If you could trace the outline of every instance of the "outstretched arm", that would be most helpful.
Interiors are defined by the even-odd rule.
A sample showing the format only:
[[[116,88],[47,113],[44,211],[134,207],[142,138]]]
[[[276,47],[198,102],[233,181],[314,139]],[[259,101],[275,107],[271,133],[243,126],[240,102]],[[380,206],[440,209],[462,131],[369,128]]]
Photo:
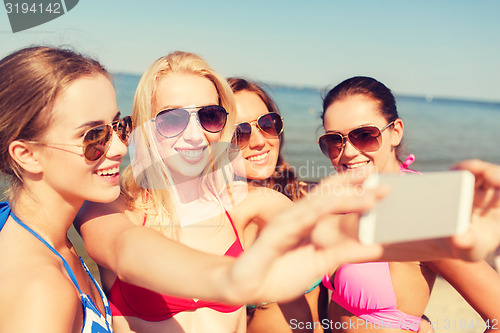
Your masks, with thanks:
[[[169,239],[152,229],[135,226],[115,205],[108,205],[88,203],[85,211],[78,224],[89,254],[96,263],[115,272],[122,280],[163,293],[186,297],[193,297],[216,300],[232,303],[248,303],[271,299],[275,300],[290,299],[304,291],[314,280],[328,270],[336,267],[342,261],[340,248],[343,241],[357,243],[351,239],[346,240],[340,230],[337,235],[337,242],[331,239],[327,247],[317,243],[314,237],[309,237],[315,228],[322,224],[336,225],[330,215],[348,211],[357,212],[371,208],[377,199],[382,195],[380,191],[337,191],[342,186],[357,188],[363,179],[355,179],[337,175],[320,184],[316,194],[277,214],[262,232],[254,245],[236,260],[228,257],[208,255],[189,248]]]
[[[343,260],[350,262],[377,261],[427,261],[448,258],[456,258],[471,261],[482,259],[489,253],[493,252],[500,244],[500,166],[478,160],[468,160],[458,164],[453,168],[468,170],[474,174],[476,178],[475,194],[471,225],[466,233],[447,238],[431,239],[400,243],[384,244],[383,246],[367,248],[352,244],[350,251],[345,248]],[[327,226],[319,232],[324,244],[328,244],[330,238],[337,233],[337,228]],[[340,219],[348,221],[344,224],[349,225],[352,229],[351,233],[355,238],[357,222],[357,218],[351,219],[347,215]]]
[[[446,259],[426,263],[432,270],[440,275],[447,280],[476,311],[486,323],[485,332],[494,332],[487,327],[489,326],[498,329],[500,328],[500,277],[494,269],[487,263],[483,260],[475,262],[470,262],[454,259]]]

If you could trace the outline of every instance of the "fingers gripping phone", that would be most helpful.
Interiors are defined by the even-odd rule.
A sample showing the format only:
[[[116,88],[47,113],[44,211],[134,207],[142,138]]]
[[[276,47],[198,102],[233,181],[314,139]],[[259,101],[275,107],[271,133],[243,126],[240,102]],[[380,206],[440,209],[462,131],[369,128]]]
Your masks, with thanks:
[[[474,177],[469,171],[448,171],[446,172],[432,172],[424,174],[380,174],[371,176],[365,183],[366,188],[374,187],[378,184],[388,185],[391,189],[390,193],[377,204],[375,208],[361,217],[359,227],[359,239],[364,244],[397,242],[444,237],[465,232],[470,222],[474,192]]]

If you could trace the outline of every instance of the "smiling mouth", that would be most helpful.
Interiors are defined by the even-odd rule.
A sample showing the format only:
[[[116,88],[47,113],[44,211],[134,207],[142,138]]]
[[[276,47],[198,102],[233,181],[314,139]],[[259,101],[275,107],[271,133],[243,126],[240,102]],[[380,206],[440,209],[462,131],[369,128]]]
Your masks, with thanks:
[[[180,156],[185,160],[189,162],[197,162],[202,159],[204,151],[207,147],[206,146],[201,148],[195,149],[175,149],[179,155]]]
[[[248,157],[246,159],[253,162],[258,161],[260,161],[264,159],[268,156],[268,152],[261,154]]]
[[[365,166],[369,163],[369,161],[365,161],[363,162],[347,164],[343,164],[344,168],[347,169],[354,169]]]
[[[97,170],[96,173],[98,176],[111,177],[115,176],[119,174],[119,168],[118,166],[116,167],[105,169]]]

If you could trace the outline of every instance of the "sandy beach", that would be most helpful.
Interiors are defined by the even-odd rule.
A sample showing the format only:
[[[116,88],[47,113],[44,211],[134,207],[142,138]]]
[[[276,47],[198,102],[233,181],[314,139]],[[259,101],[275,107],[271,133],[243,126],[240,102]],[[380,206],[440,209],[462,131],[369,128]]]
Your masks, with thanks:
[[[483,332],[485,329],[485,325],[482,319],[475,311],[447,281],[439,277],[437,278],[431,297],[425,313],[429,318],[433,324],[434,332],[439,333],[453,332],[462,333],[466,333]]]

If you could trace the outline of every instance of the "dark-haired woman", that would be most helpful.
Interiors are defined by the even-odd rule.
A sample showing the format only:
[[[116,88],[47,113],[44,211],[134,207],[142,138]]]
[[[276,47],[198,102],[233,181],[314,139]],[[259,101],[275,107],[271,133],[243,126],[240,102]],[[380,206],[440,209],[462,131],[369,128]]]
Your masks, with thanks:
[[[485,261],[473,262],[466,262],[459,260],[446,259],[442,260],[414,262],[381,262],[343,265],[331,276],[324,279],[324,284],[332,290],[332,301],[330,307],[330,318],[339,332],[385,332],[428,331],[427,322],[422,320],[436,276],[441,275],[454,287],[481,316],[487,323],[498,322],[500,315],[500,277]],[[384,84],[370,77],[354,77],[344,81],[329,91],[324,99],[322,117],[325,134],[319,140],[320,149],[331,161],[337,171],[343,173],[358,173],[374,166],[379,173],[415,173],[409,167],[413,158],[404,160],[398,155],[403,135],[404,124],[398,114],[393,94]]]
[[[278,107],[261,85],[244,78],[230,77],[228,81],[235,95],[237,110],[236,120],[235,141],[241,150],[246,173],[242,176],[251,185],[271,188],[285,195],[293,201],[307,195],[307,184],[298,180],[293,169],[285,160],[281,151],[284,144],[283,123]],[[307,293],[294,300],[287,303],[278,303],[274,302],[257,306],[253,305],[247,306],[248,324],[247,331],[263,333],[268,332],[318,332],[322,331],[318,313],[318,298],[321,288],[317,285],[313,285]],[[251,224],[246,228],[246,239],[253,239],[258,226]],[[306,324],[311,328],[299,330],[293,329],[292,320]]]

